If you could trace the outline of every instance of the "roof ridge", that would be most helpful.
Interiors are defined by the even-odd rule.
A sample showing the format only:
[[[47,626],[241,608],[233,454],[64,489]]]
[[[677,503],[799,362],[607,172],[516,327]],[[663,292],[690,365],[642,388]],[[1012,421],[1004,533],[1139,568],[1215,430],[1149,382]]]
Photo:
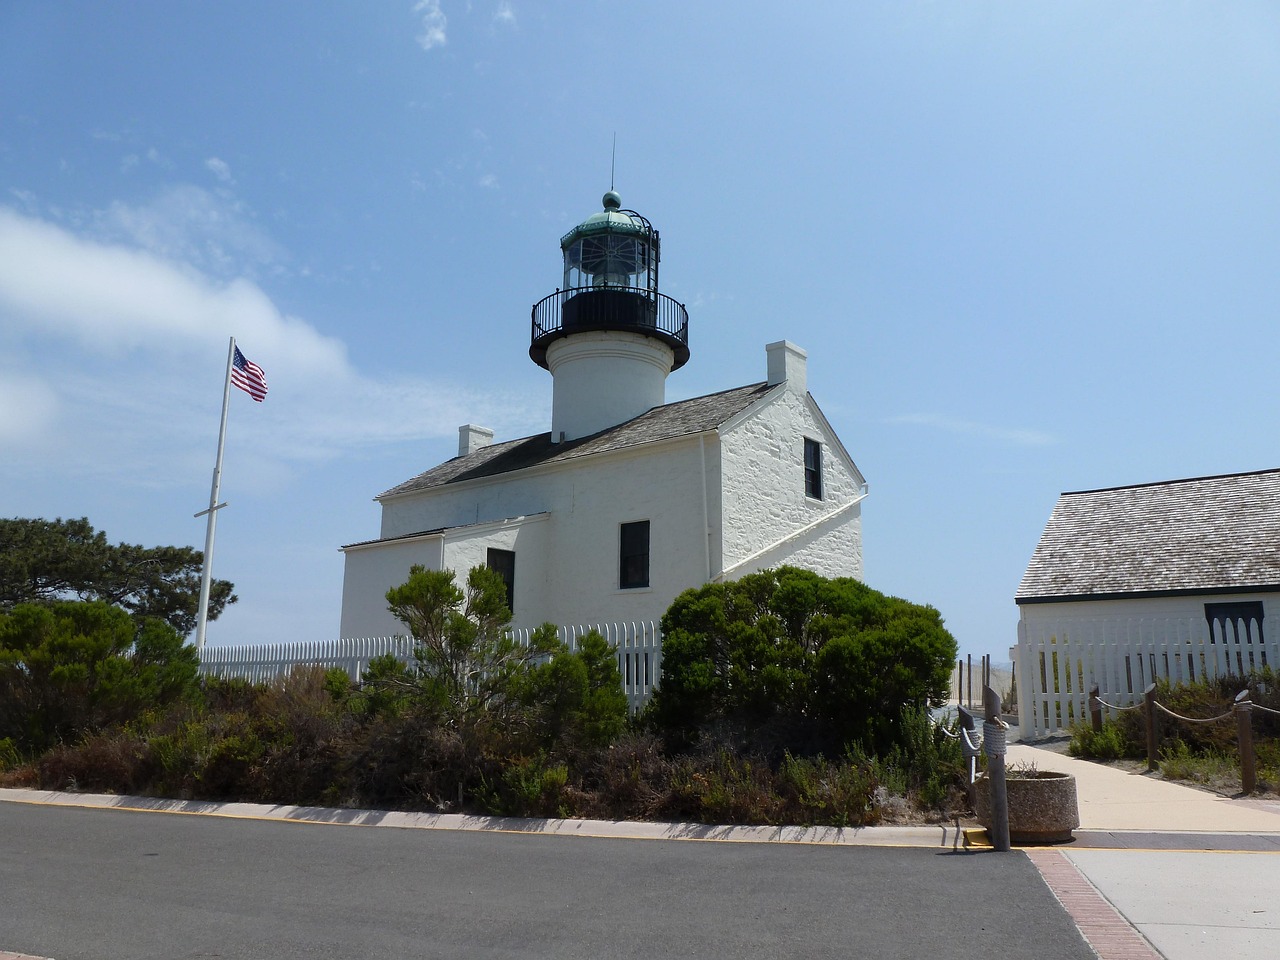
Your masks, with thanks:
[[[1280,468],[1269,468],[1261,470],[1202,476],[1115,486],[1062,492],[1059,496],[1074,496],[1086,494],[1118,491],[1207,481],[1212,480],[1232,479],[1280,473]]]

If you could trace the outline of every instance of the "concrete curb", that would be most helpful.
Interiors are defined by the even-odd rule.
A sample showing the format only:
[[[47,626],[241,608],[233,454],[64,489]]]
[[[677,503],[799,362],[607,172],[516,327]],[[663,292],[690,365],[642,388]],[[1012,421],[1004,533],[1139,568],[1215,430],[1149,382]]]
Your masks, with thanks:
[[[962,849],[963,839],[952,823],[921,826],[879,826],[852,828],[785,826],[721,826],[691,823],[510,818],[446,814],[164,799],[119,795],[86,794],[9,788],[0,790],[0,802],[47,805],[314,824],[584,837],[615,839],[868,846],[917,847]]]

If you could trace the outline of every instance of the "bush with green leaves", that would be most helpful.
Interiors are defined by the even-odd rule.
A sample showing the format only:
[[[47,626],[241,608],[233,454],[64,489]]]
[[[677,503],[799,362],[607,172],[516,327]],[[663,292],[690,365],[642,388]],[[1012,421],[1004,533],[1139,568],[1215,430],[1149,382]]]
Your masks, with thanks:
[[[23,753],[37,753],[61,741],[78,739],[82,734],[131,720],[142,712],[189,695],[194,689],[198,663],[195,647],[186,645],[177,631],[163,621],[151,619],[139,626],[124,610],[104,602],[66,602],[48,604],[19,604],[0,616],[0,738],[9,738]]]
[[[505,600],[505,584],[496,572],[482,565],[469,571],[465,589],[458,587],[452,570],[429,570],[420,565],[412,565],[408,581],[386,592],[390,612],[407,626],[414,641],[414,665],[401,675],[385,675],[375,684],[389,691],[399,688],[438,711],[442,722],[469,738],[483,731],[503,733],[520,719],[522,682],[530,668],[559,651],[560,643],[553,628],[546,625],[534,631],[527,644],[516,641],[508,628],[511,615]]]
[[[685,749],[704,736],[727,738],[734,747],[757,749],[777,758],[783,754],[839,756],[852,743],[874,754],[886,754],[902,741],[904,711],[940,703],[946,694],[957,647],[936,609],[887,596],[851,578],[829,579],[791,566],[685,591],[678,596],[663,619],[663,676],[645,718],[673,749]]]
[[[1100,760],[1114,760],[1144,755],[1141,743],[1130,741],[1121,726],[1114,720],[1108,718],[1103,722],[1101,730],[1095,732],[1090,724],[1076,724],[1072,729],[1068,751],[1071,756]]]

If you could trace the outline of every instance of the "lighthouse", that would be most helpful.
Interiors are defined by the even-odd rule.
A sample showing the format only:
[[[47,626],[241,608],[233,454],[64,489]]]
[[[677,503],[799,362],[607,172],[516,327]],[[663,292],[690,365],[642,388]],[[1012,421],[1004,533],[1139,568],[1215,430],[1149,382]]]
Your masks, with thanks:
[[[689,361],[688,318],[685,306],[658,291],[660,244],[658,231],[640,213],[622,208],[620,196],[611,190],[603,196],[603,210],[587,218],[562,237],[563,285],[533,306],[530,358],[553,375],[551,439],[557,443],[578,439],[625,422],[665,403],[666,376]]]

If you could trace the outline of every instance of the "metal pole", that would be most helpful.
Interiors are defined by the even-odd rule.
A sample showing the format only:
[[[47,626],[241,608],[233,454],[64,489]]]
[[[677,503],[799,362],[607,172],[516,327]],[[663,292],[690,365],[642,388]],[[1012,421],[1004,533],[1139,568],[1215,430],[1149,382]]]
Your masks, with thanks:
[[[1011,846],[1010,840],[1005,758],[1006,749],[1004,732],[1005,726],[1001,719],[1001,697],[988,685],[983,691],[985,715],[984,732],[984,748],[987,754],[987,776],[992,818],[991,842],[996,852],[1008,852]]]
[[[216,460],[212,478],[209,507],[194,517],[207,516],[207,526],[201,576],[201,583],[196,634],[196,648],[198,654],[202,653],[205,642],[209,597],[211,586],[211,568],[214,544],[217,511],[226,504],[218,503],[229,402],[229,393],[236,340],[231,336],[229,346],[224,382],[224,391]]]

